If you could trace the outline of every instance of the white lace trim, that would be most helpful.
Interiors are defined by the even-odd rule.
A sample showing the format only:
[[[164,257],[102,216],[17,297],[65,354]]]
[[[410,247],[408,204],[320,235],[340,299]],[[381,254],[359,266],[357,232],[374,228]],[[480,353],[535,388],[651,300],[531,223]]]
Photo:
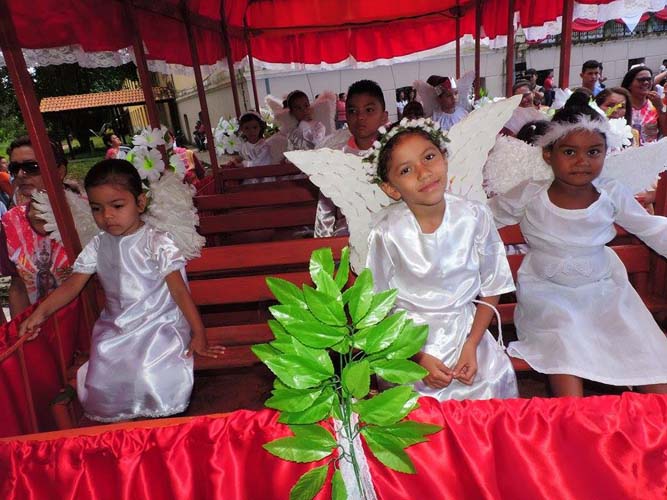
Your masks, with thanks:
[[[339,461],[339,466],[346,489],[348,499],[357,500],[361,499],[370,500],[378,500],[371,477],[370,471],[363,448],[359,433],[351,441],[341,420],[334,419],[334,428],[336,435],[337,441],[345,450],[349,455],[351,446],[356,456],[359,467],[361,485],[364,493],[360,492],[353,465],[350,461],[344,459]],[[351,414],[351,425],[353,430],[358,424],[358,416],[355,412]]]
[[[138,413],[128,414],[122,414],[115,417],[101,417],[89,414],[90,413],[84,413],[85,417],[91,420],[106,423],[110,423],[144,417],[149,418],[158,418],[165,417],[183,412],[187,409],[189,402],[183,404],[173,408],[159,411],[143,411]]]

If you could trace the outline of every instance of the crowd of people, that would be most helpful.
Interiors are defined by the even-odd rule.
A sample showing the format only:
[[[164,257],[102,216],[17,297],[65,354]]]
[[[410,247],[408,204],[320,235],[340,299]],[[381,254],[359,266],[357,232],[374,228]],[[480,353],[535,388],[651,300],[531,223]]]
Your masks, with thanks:
[[[367,79],[354,82],[333,106],[334,131],[327,135],[325,124],[315,118],[308,94],[297,89],[286,96],[284,106],[296,125],[286,133],[287,150],[316,149],[325,146],[362,157],[371,157],[381,189],[397,203],[385,212],[371,232],[367,266],[374,272],[376,290],[398,288],[397,306],[417,322],[430,325],[428,342],[414,359],[429,372],[417,386],[420,393],[443,399],[517,397],[517,383],[508,358],[487,330],[501,294],[516,290],[497,227],[519,223],[527,243],[529,252],[519,271],[516,320],[518,339],[508,350],[548,376],[555,395],[583,395],[582,379],[667,393],[667,340],[630,285],[621,262],[604,246],[615,236],[614,223],[621,224],[661,254],[667,255],[667,218],[650,215],[623,187],[600,177],[608,148],[608,119],[623,118],[635,131],[634,147],[642,147],[667,135],[667,116],[663,88],[667,74],[663,68],[656,75],[644,65],[629,69],[620,87],[603,88],[601,63],[589,60],[582,66],[581,85],[549,121],[543,106],[556,99],[552,74],[538,87],[536,71],[530,70],[512,88],[522,101],[501,133],[522,138],[528,125],[531,139],[553,171],[554,180],[524,184],[517,190],[492,199],[489,207],[447,192],[447,151],[443,134],[472,111],[466,89],[458,89],[452,78],[434,75],[426,81],[438,105],[427,117],[420,96],[400,96],[399,114],[409,119],[389,125],[384,93],[378,84]],[[89,418],[104,421],[161,416],[182,412],[192,391],[192,351],[207,356],[224,356],[224,349],[207,344],[202,324],[185,284],[184,259],[167,234],[155,230],[140,220],[147,203],[138,174],[129,162],[116,158],[121,142],[111,134],[106,159],[94,166],[85,178],[85,188],[100,234],[70,263],[61,244],[49,237],[31,207],[31,193],[45,187],[30,139],[20,137],[10,145],[8,166],[0,160],[0,188],[10,207],[2,217],[0,237],[0,273],[12,277],[9,295],[11,315],[18,315],[30,305],[42,301],[21,327],[23,334],[38,335],[40,323],[78,294],[93,273],[99,274],[108,302],[93,332],[90,361],[79,373],[79,396]],[[239,118],[239,134],[243,140],[237,165],[258,166],[272,163],[265,137],[266,123],[260,114],[251,110]],[[314,228],[316,238],[349,234],[346,219],[332,200],[320,194]],[[59,144],[52,143],[59,179],[66,178],[67,161]],[[628,364],[622,346],[632,346],[636,359]],[[2,180],[6,173],[13,180],[8,190]],[[124,385],[132,382],[134,397],[128,395]],[[587,105],[593,98],[603,114]],[[122,279],[132,280],[133,287],[122,287]]]

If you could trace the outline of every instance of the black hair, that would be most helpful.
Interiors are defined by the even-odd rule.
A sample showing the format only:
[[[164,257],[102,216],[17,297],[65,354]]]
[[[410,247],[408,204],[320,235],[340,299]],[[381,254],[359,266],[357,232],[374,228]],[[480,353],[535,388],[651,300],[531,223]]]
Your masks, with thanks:
[[[429,133],[422,129],[418,128],[413,128],[398,133],[389,140],[381,150],[378,157],[378,165],[377,172],[378,176],[382,181],[387,182],[387,166],[394,148],[399,144],[402,139],[409,135],[417,135],[422,137],[430,142],[440,151],[440,145],[436,143]],[[388,130],[389,131],[400,124],[398,121],[393,123]]]
[[[621,95],[625,98],[625,106],[626,110],[625,117],[627,124],[632,124],[632,109],[631,98],[630,94],[628,90],[622,87],[614,87],[612,88],[608,88],[602,91],[595,97],[595,101],[598,105],[598,106],[602,105],[607,98],[614,94]]]
[[[348,89],[347,93],[346,104],[353,96],[366,94],[376,99],[381,103],[382,111],[386,111],[386,106],[383,91],[377,83],[371,80],[360,80],[353,83]]]
[[[599,69],[601,72],[603,69],[603,67],[602,63],[596,60],[588,60],[583,63],[581,72],[584,73],[588,70],[595,69]]]
[[[531,89],[531,83],[527,80],[519,80],[514,83],[514,84],[512,88],[512,93],[515,93],[517,89],[518,89],[525,86]]]
[[[68,161],[65,155],[64,151],[60,142],[49,137],[49,142],[56,161],[57,167],[62,165],[66,167],[68,165]],[[17,148],[27,146],[32,148],[31,140],[29,136],[25,135],[18,137],[11,142],[7,150],[7,154],[11,157],[12,151]]]
[[[599,114],[599,113],[589,106],[589,96],[582,92],[574,92],[562,108],[555,113],[550,123],[578,123],[582,115],[588,116],[593,121],[598,121],[603,122],[607,119]],[[600,132],[604,139],[606,144],[606,137],[604,133]],[[553,147],[553,144],[548,147]]]
[[[434,87],[437,86],[447,79],[448,78],[443,76],[437,75],[430,75],[426,81],[426,83]]]
[[[530,68],[526,70],[524,74],[526,76],[537,75],[537,71],[533,68]]]
[[[111,145],[111,137],[116,134],[112,133],[105,133],[102,137],[103,143],[108,147],[112,146]]]
[[[295,90],[291,92],[287,95],[286,102],[287,107],[291,112],[292,110],[296,99],[304,97],[304,98],[308,99],[308,97],[303,91],[299,90]]]
[[[425,113],[423,107],[421,103],[415,100],[408,102],[404,108],[402,116],[412,119],[416,119],[424,117]]]
[[[339,93],[338,96],[339,99],[343,99],[345,97],[345,93],[343,92],[341,93]]]
[[[266,122],[259,117],[253,113],[244,113],[239,120],[239,135],[240,133],[240,128],[246,123],[253,121],[257,121],[260,126],[260,132],[259,137],[262,139],[266,130],[267,126]]]
[[[653,73],[651,69],[646,66],[641,65],[633,68],[628,71],[625,75],[622,81],[621,86],[629,90],[632,83],[636,77],[639,72],[644,71],[648,71],[653,78]]]
[[[143,188],[141,179],[137,170],[131,163],[126,160],[120,159],[106,159],[95,164],[87,173],[84,180],[84,186],[86,191],[94,187],[105,185],[114,185],[119,186],[133,194],[136,200],[143,192]]]
[[[549,121],[545,120],[537,120],[526,123],[519,131],[515,137],[520,140],[529,144],[533,145],[538,138],[545,134],[548,129]]]

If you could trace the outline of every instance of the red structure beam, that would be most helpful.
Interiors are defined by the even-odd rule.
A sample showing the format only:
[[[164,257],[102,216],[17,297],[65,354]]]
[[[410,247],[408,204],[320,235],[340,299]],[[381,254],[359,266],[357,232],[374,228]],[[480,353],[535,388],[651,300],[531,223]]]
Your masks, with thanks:
[[[559,75],[559,88],[569,88],[569,78],[572,36],[572,24],[574,0],[563,0],[562,21],[561,43]]]
[[[201,118],[206,130],[206,134],[212,171],[217,172],[219,168],[217,158],[216,151],[210,118],[203,81],[197,48],[186,0],[181,0],[181,9],[191,55],[193,72],[195,77],[196,85],[201,111]]]
[[[456,71],[456,79],[459,79],[461,75],[460,61],[461,59],[461,49],[460,40],[461,36],[460,29],[460,25],[461,11],[457,8],[455,20],[455,38],[456,36],[455,45]]]
[[[480,84],[481,82],[480,77],[481,69],[480,71],[481,36],[482,14],[482,0],[475,0],[475,41],[474,58],[475,76],[474,85],[475,99],[480,99]]]
[[[220,7],[220,12],[222,32],[223,44],[225,48],[225,52],[227,61],[230,78],[230,83],[232,91],[236,115],[240,118],[241,112],[237,84],[232,55],[230,41],[228,24],[227,23],[224,0],[221,0]]]
[[[256,77],[253,57],[252,52],[252,45],[250,35],[246,31],[246,37],[245,35],[246,43],[251,79],[252,88],[255,105],[255,109],[259,112],[260,108],[260,104],[258,94],[256,82]]]
[[[512,89],[514,82],[514,48],[514,40],[515,36],[514,27],[514,20],[515,0],[508,0],[507,36],[506,57],[506,90],[505,88],[506,97],[510,97],[512,94]]]

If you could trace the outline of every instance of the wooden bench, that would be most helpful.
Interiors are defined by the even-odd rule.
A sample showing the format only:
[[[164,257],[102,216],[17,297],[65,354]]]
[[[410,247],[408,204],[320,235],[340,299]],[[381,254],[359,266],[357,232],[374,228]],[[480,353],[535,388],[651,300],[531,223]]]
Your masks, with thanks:
[[[224,165],[214,174],[216,189],[216,193],[224,193],[232,186],[234,186],[245,180],[258,179],[265,179],[269,177],[275,178],[271,183],[289,180],[289,176],[299,175],[304,173],[291,163],[286,162],[280,164],[252,167],[239,167],[232,163]]]

